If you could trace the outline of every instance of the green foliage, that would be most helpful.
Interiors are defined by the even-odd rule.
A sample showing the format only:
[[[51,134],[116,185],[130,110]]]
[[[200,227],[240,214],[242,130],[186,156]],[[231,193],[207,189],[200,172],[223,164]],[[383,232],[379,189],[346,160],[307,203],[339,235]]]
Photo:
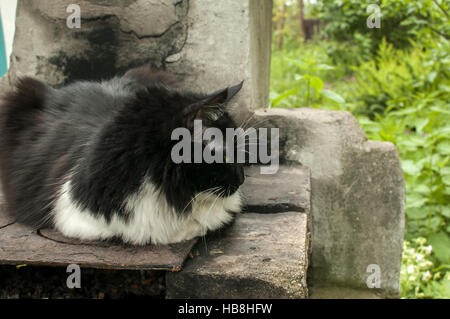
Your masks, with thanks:
[[[352,69],[360,64],[367,57],[371,56],[371,52],[372,42],[369,37],[365,37],[360,34],[355,34],[353,43],[349,42],[327,41],[322,43],[328,55],[331,59],[333,65],[339,65],[344,73],[348,74],[352,73]]]
[[[285,49],[294,49],[299,47],[302,43],[302,31],[300,23],[300,15],[299,0],[274,0],[273,5],[272,26],[273,30],[272,35],[272,44],[275,50],[278,43],[278,38],[282,36],[282,47]],[[311,18],[312,13],[311,12],[312,6],[308,5],[308,0],[304,0],[305,5],[304,8],[304,19]],[[282,28],[279,30],[281,24]]]
[[[325,24],[323,31],[324,35],[331,39],[341,42],[349,42],[362,49],[362,54],[367,49],[366,45],[362,45],[361,38],[369,38],[370,52],[375,53],[383,38],[387,39],[387,42],[398,48],[405,48],[410,46],[410,41],[423,40],[437,36],[448,37],[450,30],[447,13],[449,9],[449,1],[441,0],[358,0],[343,0],[333,1],[323,0],[317,2],[315,6],[316,15],[320,15]],[[378,4],[380,8],[381,20],[381,28],[367,28],[367,21],[371,13],[366,10],[370,4]]]
[[[434,43],[434,47],[424,47],[414,43],[410,50],[395,50],[393,46],[382,41],[375,58],[363,63],[358,67],[354,68],[357,83],[354,94],[357,105],[356,112],[368,115],[373,119],[375,113],[381,113],[387,110],[398,110],[415,104],[419,101],[428,104],[445,99],[450,89],[449,77],[450,73],[450,47],[447,41]]]
[[[400,282],[402,289],[402,298],[449,298],[450,294],[450,272],[446,272],[450,267],[450,265],[444,265],[436,268],[432,257],[433,245],[426,245],[427,239],[420,237],[413,240],[413,244],[408,241],[404,241],[403,254],[403,262],[401,267]]]
[[[405,298],[450,298],[450,59],[448,1],[436,0],[388,0],[378,1],[381,6],[381,29],[370,29],[366,27],[367,5],[376,1],[355,1],[351,0],[329,1],[318,1],[311,14],[323,18],[326,22],[324,29],[327,41],[303,43],[292,41],[280,51],[273,52],[271,84],[271,106],[276,107],[300,107],[304,106],[351,111],[357,118],[369,139],[393,142],[398,149],[405,177],[407,198],[406,207],[406,231],[401,273],[401,295]]]
[[[270,98],[272,107],[288,107],[311,106],[315,107],[324,102],[331,103],[334,105],[345,104],[344,98],[338,94],[330,90],[327,81],[334,79],[339,72],[335,67],[330,65],[330,60],[323,48],[318,50],[316,46],[305,46],[300,49],[288,50],[273,53],[271,85],[272,87]]]

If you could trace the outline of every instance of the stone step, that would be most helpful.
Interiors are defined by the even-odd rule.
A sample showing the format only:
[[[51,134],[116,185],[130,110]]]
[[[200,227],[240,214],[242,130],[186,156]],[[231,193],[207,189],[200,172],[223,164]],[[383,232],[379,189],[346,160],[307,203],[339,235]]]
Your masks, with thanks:
[[[193,251],[193,258],[188,260],[180,273],[166,273],[166,294],[168,298],[306,298],[308,294],[306,279],[308,263],[310,230],[310,173],[308,168],[301,166],[286,166],[282,165],[276,174],[270,175],[261,174],[258,166],[247,167],[245,172],[246,180],[242,188],[245,201],[244,213],[237,216],[235,222],[228,228],[210,235],[198,242]]]
[[[308,294],[306,279],[308,260],[307,256],[308,246],[307,214],[295,212],[287,212],[275,214],[264,214],[248,213],[239,215],[232,226],[216,234],[212,234],[203,241],[199,241],[193,251],[193,258],[187,261],[182,271],[177,273],[166,273],[166,297],[171,298],[191,298],[195,299],[216,298],[306,298]]]

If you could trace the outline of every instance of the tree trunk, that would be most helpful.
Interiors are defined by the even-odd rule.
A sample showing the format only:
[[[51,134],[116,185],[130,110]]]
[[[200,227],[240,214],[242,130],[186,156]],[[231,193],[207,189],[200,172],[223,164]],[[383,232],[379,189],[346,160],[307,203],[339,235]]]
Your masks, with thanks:
[[[299,16],[300,28],[302,36],[305,38],[306,34],[305,29],[304,9],[304,5],[303,0],[298,0],[299,10]]]
[[[285,15],[287,6],[284,0],[281,9],[279,18],[277,22],[277,50],[281,50],[283,45],[283,34],[285,22]]]

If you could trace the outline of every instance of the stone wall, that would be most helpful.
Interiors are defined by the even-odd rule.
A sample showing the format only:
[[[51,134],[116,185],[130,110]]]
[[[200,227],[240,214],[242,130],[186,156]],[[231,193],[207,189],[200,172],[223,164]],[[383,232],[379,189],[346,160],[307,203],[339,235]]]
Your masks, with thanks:
[[[213,0],[130,0],[102,1],[86,0],[78,1],[81,11],[81,28],[71,28],[67,27],[67,19],[71,13],[66,13],[67,7],[74,2],[70,0],[47,0],[43,1],[19,0],[18,5],[14,46],[8,78],[9,83],[13,83],[21,75],[36,76],[52,86],[78,79],[98,79],[107,78],[133,67],[147,63],[161,69],[166,69],[177,75],[186,87],[207,92],[216,90],[246,80],[238,102],[250,109],[267,105],[269,79],[272,0],[254,0],[221,2]]]

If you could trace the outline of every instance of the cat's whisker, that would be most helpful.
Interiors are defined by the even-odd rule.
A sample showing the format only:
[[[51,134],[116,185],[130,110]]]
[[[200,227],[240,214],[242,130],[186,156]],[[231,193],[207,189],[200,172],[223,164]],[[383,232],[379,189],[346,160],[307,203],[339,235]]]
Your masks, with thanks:
[[[252,127],[255,128],[262,128],[258,126],[262,125],[261,124],[269,122],[272,119],[268,118],[264,118],[266,119],[263,119],[257,122],[253,123],[252,122]]]
[[[205,202],[207,198],[213,195],[215,191],[219,190],[220,188],[220,186],[216,186],[218,187],[213,187],[205,190],[196,194],[188,203],[184,208],[182,212],[182,214],[183,214],[189,205],[199,196],[205,194],[208,196],[200,202]]]
[[[254,111],[251,116],[250,116],[242,122],[239,126],[245,129],[245,125],[247,125],[250,121],[256,114]]]
[[[240,144],[235,147],[237,148],[253,145],[263,145],[268,143],[251,142],[253,143]]]
[[[206,239],[206,230],[204,230],[205,233],[202,237],[202,239],[204,243],[205,249],[205,253],[208,254],[208,249]]]

